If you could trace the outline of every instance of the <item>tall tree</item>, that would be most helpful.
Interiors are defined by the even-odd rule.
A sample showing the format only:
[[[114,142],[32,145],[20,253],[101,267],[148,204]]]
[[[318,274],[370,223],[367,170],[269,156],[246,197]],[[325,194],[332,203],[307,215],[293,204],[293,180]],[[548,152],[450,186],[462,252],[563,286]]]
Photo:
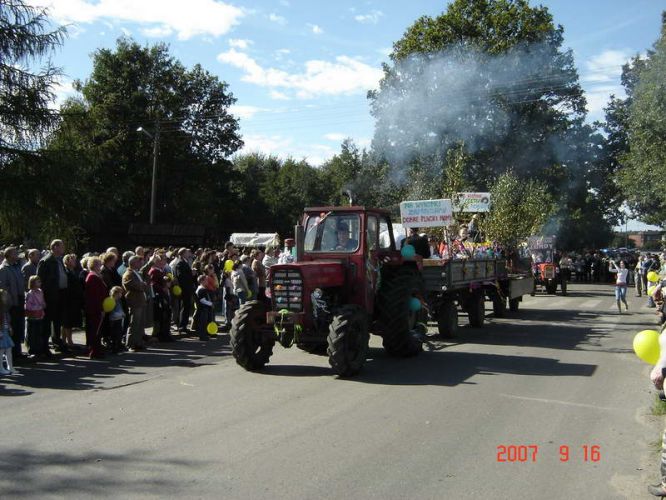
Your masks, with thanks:
[[[228,157],[242,146],[237,119],[228,110],[235,100],[227,85],[198,65],[189,70],[171,55],[165,44],[144,47],[127,38],[120,38],[115,49],[98,49],[93,56],[93,69],[89,78],[74,85],[80,94],[62,107],[63,121],[44,152],[73,176],[77,184],[86,185],[86,197],[77,201],[84,216],[84,228],[89,231],[109,230],[109,225],[121,228],[132,222],[148,222],[154,139],[136,131],[141,126],[155,137],[159,133],[157,223],[194,224],[222,227],[230,220],[224,214],[233,205],[228,189],[232,174]]]
[[[54,98],[53,88],[61,74],[61,70],[51,64],[49,57],[54,50],[62,44],[66,32],[63,27],[51,31],[45,9],[35,8],[22,0],[0,0],[0,166],[3,166],[18,153],[32,151],[38,147],[41,140],[54,124],[56,117],[49,108]]]
[[[645,59],[634,58],[630,65],[624,67],[623,82],[627,95],[626,101],[612,101],[606,121],[616,126],[617,150],[625,153],[620,155],[621,168],[617,170],[617,178],[631,209],[645,222],[666,226],[666,144],[666,124],[663,119],[666,114],[666,88],[663,84],[666,80],[666,11],[662,15],[662,26],[660,36]]]

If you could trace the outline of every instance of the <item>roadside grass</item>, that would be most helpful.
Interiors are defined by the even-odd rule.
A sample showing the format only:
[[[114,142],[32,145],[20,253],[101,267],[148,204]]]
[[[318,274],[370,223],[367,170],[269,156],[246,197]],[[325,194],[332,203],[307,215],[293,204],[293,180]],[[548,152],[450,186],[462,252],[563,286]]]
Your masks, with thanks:
[[[662,401],[657,394],[656,396],[655,394],[655,399],[652,408],[652,414],[656,416],[661,416],[666,415],[666,401]]]

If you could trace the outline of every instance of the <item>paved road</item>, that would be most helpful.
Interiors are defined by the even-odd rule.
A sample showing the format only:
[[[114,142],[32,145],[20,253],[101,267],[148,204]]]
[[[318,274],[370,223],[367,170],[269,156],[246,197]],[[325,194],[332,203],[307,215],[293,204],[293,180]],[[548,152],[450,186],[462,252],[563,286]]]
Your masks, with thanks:
[[[433,337],[429,351],[413,359],[397,360],[386,357],[376,337],[372,341],[371,357],[360,377],[346,381],[333,378],[325,358],[278,347],[265,373],[246,373],[231,359],[226,336],[204,345],[189,339],[144,353],[129,353],[108,361],[70,359],[23,368],[12,380],[0,379],[0,497],[7,498],[89,497],[236,498],[240,499],[315,498],[377,499],[504,498],[649,498],[644,483],[657,477],[657,455],[654,449],[663,422],[648,414],[653,395],[646,377],[649,369],[630,352],[633,333],[655,323],[650,311],[632,296],[630,315],[617,315],[608,285],[572,285],[570,297],[548,296],[526,297],[518,314],[495,320],[489,310],[485,329],[462,328],[457,342],[442,342]],[[499,445],[533,445],[538,447],[534,463],[531,451],[527,462],[498,462]],[[584,461],[583,446],[600,446],[600,461]],[[561,445],[570,446],[569,461],[559,462]]]

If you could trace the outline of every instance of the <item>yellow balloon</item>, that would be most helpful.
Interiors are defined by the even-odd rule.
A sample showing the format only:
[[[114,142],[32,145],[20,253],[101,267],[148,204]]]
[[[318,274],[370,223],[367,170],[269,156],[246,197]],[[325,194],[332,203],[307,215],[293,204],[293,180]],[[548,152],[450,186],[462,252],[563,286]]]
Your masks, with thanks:
[[[173,273],[167,273],[167,275],[166,275],[168,279],[173,280],[174,278],[174,277]]]
[[[643,361],[652,365],[655,365],[659,359],[660,354],[659,337],[659,332],[652,330],[643,330],[636,334],[633,341],[633,348],[637,356]]]
[[[176,285],[174,287],[173,285],[172,291],[173,295],[177,297],[182,295],[182,290],[180,286]]]
[[[659,281],[659,275],[658,273],[654,271],[650,271],[647,275],[647,280],[650,282],[655,283]]]
[[[110,297],[106,297],[103,301],[102,308],[105,313],[109,313],[109,312],[113,311],[116,306],[116,302],[114,298],[109,296]]]
[[[647,290],[648,295],[652,296],[656,288],[656,286],[649,286]]]
[[[217,335],[218,330],[218,326],[216,322],[209,322],[207,326],[207,332],[211,335]]]
[[[224,262],[224,269],[223,267],[224,272],[231,273],[233,270],[233,261],[229,259]]]

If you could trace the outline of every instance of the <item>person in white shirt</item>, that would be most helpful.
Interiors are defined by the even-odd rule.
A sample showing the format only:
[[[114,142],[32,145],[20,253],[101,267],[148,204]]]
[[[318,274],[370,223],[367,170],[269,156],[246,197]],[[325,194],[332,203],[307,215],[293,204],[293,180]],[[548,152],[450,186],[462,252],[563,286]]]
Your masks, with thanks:
[[[619,268],[615,261],[610,261],[610,265],[609,272],[616,273],[616,280],[615,295],[618,309],[620,314],[622,313],[621,302],[624,303],[626,310],[628,310],[628,305],[626,299],[628,276],[629,270],[627,269],[624,261],[620,261]]]

